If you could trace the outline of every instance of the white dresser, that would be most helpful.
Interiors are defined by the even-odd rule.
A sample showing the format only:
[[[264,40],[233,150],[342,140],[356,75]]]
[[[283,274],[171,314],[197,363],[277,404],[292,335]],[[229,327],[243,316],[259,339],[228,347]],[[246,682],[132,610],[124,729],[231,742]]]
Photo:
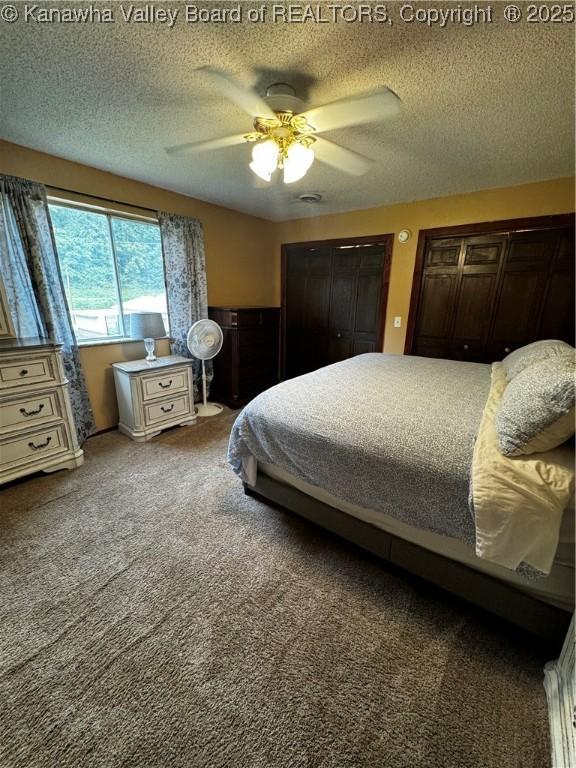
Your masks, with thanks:
[[[196,417],[194,408],[192,360],[178,356],[165,356],[151,362],[144,360],[114,363],[113,368],[120,417],[118,429],[136,441],[144,442],[159,434],[164,429],[179,425],[183,426],[195,423]]]
[[[0,484],[37,471],[50,472],[65,468],[72,469],[83,464],[83,452],[78,445],[68,392],[68,385],[63,369],[59,344],[43,338],[2,338],[0,342]]]

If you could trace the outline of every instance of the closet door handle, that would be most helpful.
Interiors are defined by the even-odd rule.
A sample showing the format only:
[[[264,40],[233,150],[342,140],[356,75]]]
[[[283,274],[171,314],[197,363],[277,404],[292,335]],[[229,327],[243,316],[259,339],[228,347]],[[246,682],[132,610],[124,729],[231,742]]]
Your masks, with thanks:
[[[169,407],[161,406],[161,408],[162,412],[167,413],[171,412],[174,408],[174,403],[172,403]]]
[[[163,383],[164,382],[159,382],[159,386],[163,389],[167,389],[170,388],[173,382],[173,380],[169,380],[167,384]]]
[[[32,450],[40,450],[47,447],[51,441],[51,436],[49,436],[44,443],[36,444],[35,445],[32,441],[28,443],[29,448]]]
[[[23,416],[27,417],[37,415],[42,411],[44,407],[44,403],[40,403],[37,409],[28,411],[27,412],[25,408],[20,408],[20,412]]]

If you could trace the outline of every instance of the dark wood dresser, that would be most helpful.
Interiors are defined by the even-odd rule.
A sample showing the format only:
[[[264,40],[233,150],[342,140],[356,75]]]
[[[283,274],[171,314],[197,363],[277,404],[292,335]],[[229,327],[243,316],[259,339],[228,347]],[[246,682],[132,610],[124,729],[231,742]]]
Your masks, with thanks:
[[[277,383],[279,379],[279,347],[280,309],[276,307],[251,306],[217,307],[209,307],[209,317],[222,327],[224,339],[222,350],[214,360],[214,379],[211,391],[211,398],[234,408],[242,407],[261,392]]]

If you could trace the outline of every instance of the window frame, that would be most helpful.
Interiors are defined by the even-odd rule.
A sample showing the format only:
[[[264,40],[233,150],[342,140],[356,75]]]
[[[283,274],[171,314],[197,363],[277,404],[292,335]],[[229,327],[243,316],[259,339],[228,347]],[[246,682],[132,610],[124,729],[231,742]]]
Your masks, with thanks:
[[[48,210],[52,206],[65,207],[98,214],[105,216],[107,224],[113,263],[115,283],[115,290],[119,308],[119,315],[123,333],[116,335],[108,335],[104,337],[98,337],[77,339],[78,346],[86,347],[118,343],[141,343],[141,339],[135,339],[125,334],[123,302],[122,297],[118,261],[111,218],[125,219],[131,221],[136,221],[153,226],[159,227],[159,221],[157,217],[151,216],[150,217],[112,209],[78,201],[72,201],[49,194],[47,196]],[[56,246],[56,252],[59,268],[61,267],[60,259]],[[53,231],[54,227],[51,217],[50,221]],[[171,338],[167,335],[161,338]],[[166,291],[165,279],[164,286]]]

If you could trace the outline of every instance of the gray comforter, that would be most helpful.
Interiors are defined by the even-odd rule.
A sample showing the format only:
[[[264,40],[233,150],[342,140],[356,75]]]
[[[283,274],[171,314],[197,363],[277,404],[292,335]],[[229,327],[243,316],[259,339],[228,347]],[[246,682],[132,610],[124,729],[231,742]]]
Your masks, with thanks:
[[[248,480],[245,469],[249,457],[279,466],[293,475],[342,499],[362,507],[383,512],[408,524],[474,543],[475,529],[468,502],[470,474],[474,442],[490,387],[490,365],[375,353],[362,355],[277,385],[258,396],[238,416],[231,434],[228,459],[236,473],[244,480]]]

